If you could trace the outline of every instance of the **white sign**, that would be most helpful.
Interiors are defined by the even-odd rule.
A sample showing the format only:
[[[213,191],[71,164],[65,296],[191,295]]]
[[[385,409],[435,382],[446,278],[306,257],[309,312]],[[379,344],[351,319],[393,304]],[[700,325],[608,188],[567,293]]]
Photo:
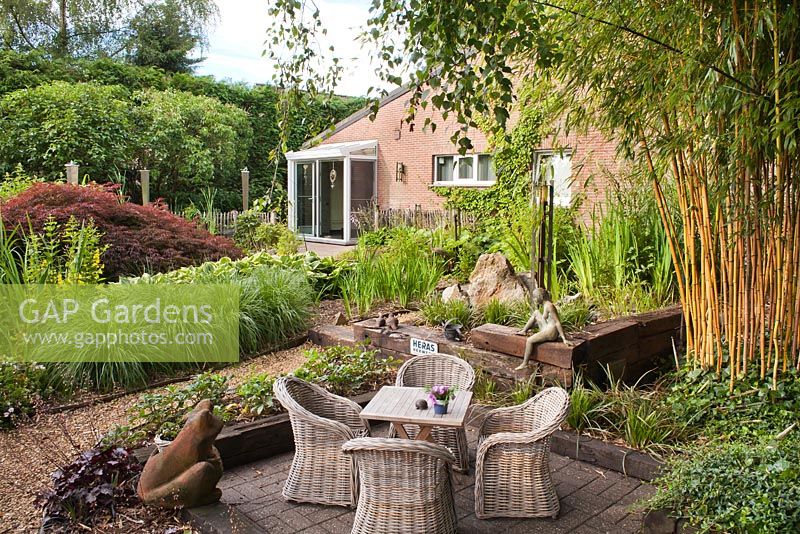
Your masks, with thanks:
[[[434,342],[429,341],[416,338],[411,338],[410,343],[410,351],[412,355],[423,355],[435,353],[438,353],[438,344]]]

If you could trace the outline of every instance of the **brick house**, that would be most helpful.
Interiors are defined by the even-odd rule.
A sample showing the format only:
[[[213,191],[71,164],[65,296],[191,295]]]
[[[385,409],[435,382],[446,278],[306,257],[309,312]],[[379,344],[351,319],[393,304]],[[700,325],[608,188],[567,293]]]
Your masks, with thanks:
[[[289,226],[310,241],[353,243],[357,237],[357,228],[350,222],[352,213],[376,204],[380,208],[432,210],[441,207],[444,199],[432,190],[432,186],[479,188],[492,186],[496,178],[488,141],[482,132],[473,129],[469,135],[474,147],[473,153],[460,157],[449,138],[458,127],[453,118],[445,121],[436,110],[419,108],[415,121],[420,126],[428,116],[438,125],[435,132],[405,124],[409,89],[399,88],[384,98],[374,121],[370,121],[368,110],[359,111],[337,124],[333,130],[305,144],[311,148],[286,153],[288,164]],[[582,210],[587,214],[603,200],[609,174],[617,169],[616,144],[598,131],[591,130],[542,141],[531,176],[548,171],[553,178],[556,205],[567,205],[579,194],[582,198]]]

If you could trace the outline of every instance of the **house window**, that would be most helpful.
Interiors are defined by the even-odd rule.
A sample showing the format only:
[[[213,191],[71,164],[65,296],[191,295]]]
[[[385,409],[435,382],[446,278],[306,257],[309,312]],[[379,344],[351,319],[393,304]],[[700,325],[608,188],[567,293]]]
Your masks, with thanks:
[[[478,158],[477,180],[484,182],[494,182],[496,178],[493,157],[490,155],[479,155]]]
[[[435,177],[435,181],[444,182],[452,182],[453,178],[454,164],[454,156],[436,156]]]
[[[458,179],[463,181],[474,180],[474,156],[467,156],[458,158]]]
[[[434,156],[434,184],[446,185],[491,185],[496,179],[493,156],[489,154],[476,154],[467,156],[447,155]]]
[[[571,199],[571,186],[572,182],[571,173],[571,154],[567,152],[560,153],[547,151],[538,153],[537,155],[533,178],[537,182],[542,179],[548,182],[552,180],[554,188],[554,205],[566,207],[570,205]]]

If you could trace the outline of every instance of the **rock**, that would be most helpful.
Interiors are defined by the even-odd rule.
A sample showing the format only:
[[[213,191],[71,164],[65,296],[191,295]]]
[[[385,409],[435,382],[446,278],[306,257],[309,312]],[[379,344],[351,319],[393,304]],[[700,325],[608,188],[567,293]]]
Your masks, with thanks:
[[[346,316],[342,312],[338,312],[335,317],[334,322],[335,325],[342,326],[347,325],[348,323]]]
[[[149,458],[142,472],[137,489],[138,496],[147,504],[167,508],[204,506],[219,501],[223,493],[216,486],[223,474],[222,462],[218,451],[213,445],[217,436],[224,426],[224,422],[213,414],[213,404],[207,399],[199,402],[195,408],[185,418],[184,426],[175,439],[163,452],[155,452]]]
[[[442,293],[442,301],[446,303],[455,300],[461,300],[468,301],[468,296],[462,289],[460,285],[456,283],[446,288]]]
[[[472,306],[478,308],[483,306],[493,299],[505,302],[521,301],[527,299],[526,287],[520,280],[509,261],[500,253],[481,255],[470,277],[470,285],[468,293],[469,299]]]

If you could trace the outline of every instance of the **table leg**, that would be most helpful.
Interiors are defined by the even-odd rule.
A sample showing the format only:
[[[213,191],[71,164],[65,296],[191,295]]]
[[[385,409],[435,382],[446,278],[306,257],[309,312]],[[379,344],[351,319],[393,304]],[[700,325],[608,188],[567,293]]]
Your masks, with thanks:
[[[421,426],[419,432],[416,437],[417,440],[426,440],[431,442],[435,442],[431,436],[432,426]]]
[[[405,439],[410,439],[406,430],[401,423],[393,422],[393,423],[395,430],[400,438]]]

